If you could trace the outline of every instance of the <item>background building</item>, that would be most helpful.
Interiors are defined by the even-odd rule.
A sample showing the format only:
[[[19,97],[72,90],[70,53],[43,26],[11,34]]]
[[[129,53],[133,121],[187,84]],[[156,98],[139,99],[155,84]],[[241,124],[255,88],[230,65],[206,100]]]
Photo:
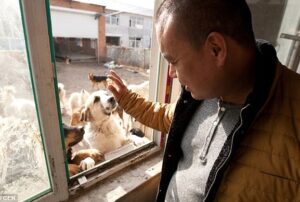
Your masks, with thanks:
[[[137,7],[123,3],[114,3],[103,1],[99,1],[90,3],[66,0],[51,0],[51,7],[52,33],[54,38],[56,57],[64,59],[75,60],[97,59],[104,62],[114,60],[119,63],[137,66],[149,66],[149,59],[151,42],[152,24],[153,9]]]

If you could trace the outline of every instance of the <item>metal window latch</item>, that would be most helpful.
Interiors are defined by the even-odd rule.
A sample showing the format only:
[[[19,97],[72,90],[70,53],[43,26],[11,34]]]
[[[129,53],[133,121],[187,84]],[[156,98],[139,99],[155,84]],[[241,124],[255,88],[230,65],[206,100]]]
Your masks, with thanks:
[[[87,178],[84,176],[82,176],[77,179],[79,184],[82,185],[86,183],[87,182]]]
[[[292,70],[296,72],[298,68],[300,61],[300,34],[298,31],[298,33],[294,35],[285,33],[281,33],[280,36],[280,38],[287,39],[292,41],[291,44],[290,49],[288,53],[286,61],[287,61],[287,63],[286,65]]]
[[[285,33],[281,33],[280,36],[280,38],[283,38],[292,40],[296,41],[300,41],[300,34],[299,36],[295,35],[293,35]]]

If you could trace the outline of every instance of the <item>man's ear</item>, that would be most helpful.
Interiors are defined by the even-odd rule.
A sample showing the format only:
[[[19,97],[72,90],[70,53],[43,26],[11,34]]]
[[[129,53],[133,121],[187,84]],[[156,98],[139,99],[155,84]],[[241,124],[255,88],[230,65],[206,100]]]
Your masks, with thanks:
[[[206,41],[207,43],[208,50],[209,50],[211,54],[215,59],[217,66],[222,66],[225,64],[225,60],[227,55],[227,45],[225,39],[223,35],[217,32],[211,32],[208,36]]]

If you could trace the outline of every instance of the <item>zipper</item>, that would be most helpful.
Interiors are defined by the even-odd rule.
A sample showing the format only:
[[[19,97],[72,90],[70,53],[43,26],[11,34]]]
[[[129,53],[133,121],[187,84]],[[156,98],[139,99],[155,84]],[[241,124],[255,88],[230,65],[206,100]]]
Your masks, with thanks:
[[[233,136],[231,141],[231,145],[230,149],[229,154],[225,160],[221,165],[217,170],[215,176],[214,174],[214,178],[208,191],[207,192],[207,193],[203,201],[206,201],[207,198],[209,194],[207,194],[211,191],[211,187],[212,189],[214,182],[215,184],[216,176],[217,176],[219,171],[224,165],[228,160],[231,155],[233,143],[234,138],[237,132],[241,127],[243,124],[242,114],[244,110],[250,106],[250,104],[247,104],[246,106],[241,109],[240,116],[241,122],[237,129],[234,131]]]
[[[216,130],[218,126],[223,118],[226,112],[227,111],[225,107],[221,106],[221,102],[219,99],[218,104],[218,109],[217,116],[213,122],[213,123],[209,131],[209,132],[205,138],[204,144],[201,151],[200,156],[200,160],[202,164],[206,164],[207,160],[207,154],[210,147],[210,145],[214,136],[215,136]]]

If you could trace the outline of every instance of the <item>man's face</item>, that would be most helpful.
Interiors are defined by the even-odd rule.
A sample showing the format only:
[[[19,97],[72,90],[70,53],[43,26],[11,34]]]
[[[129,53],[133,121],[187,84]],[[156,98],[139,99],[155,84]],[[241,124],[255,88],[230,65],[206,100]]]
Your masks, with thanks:
[[[178,78],[179,82],[184,86],[186,90],[191,92],[193,98],[199,100],[204,99],[213,98],[217,96],[217,89],[219,82],[217,82],[216,69],[211,54],[205,44],[197,50],[191,46],[190,42],[178,33],[177,30],[181,31],[175,24],[172,16],[169,16],[165,23],[158,22],[156,25],[156,30],[160,47],[162,54],[169,64],[170,68],[169,75],[174,78]]]

